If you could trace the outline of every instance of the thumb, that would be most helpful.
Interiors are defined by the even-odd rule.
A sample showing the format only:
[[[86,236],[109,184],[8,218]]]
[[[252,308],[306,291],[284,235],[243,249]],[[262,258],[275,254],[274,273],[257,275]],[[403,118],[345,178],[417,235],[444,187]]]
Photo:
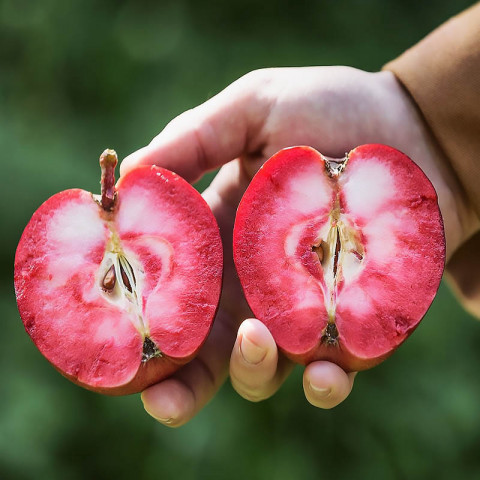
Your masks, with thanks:
[[[122,175],[139,166],[155,164],[172,170],[192,183],[207,171],[214,169],[258,147],[255,140],[269,112],[269,105],[264,96],[260,95],[261,77],[257,72],[252,72],[239,79],[211,99],[195,108],[188,110],[171,121],[159,135],[155,137],[149,145],[135,152],[124,159],[120,168]]]

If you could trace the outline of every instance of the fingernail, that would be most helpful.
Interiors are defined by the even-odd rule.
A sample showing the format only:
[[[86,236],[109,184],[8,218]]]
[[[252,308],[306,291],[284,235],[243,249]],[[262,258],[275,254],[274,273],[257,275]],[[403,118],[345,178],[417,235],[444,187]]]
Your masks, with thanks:
[[[317,396],[323,398],[325,398],[329,396],[331,392],[331,388],[327,387],[317,387],[313,385],[310,382],[309,386],[312,391]]]
[[[147,408],[146,403],[144,397],[145,392],[143,392],[141,396],[142,403],[145,411],[149,415],[153,418],[161,423],[168,425],[172,424],[174,420],[173,417],[166,417],[164,418],[157,415],[153,413]]]
[[[173,423],[173,418],[166,418],[152,417],[154,418],[161,423],[164,424],[168,425]]]
[[[171,417],[163,418],[155,415],[150,412],[145,408],[146,412],[153,418],[159,422],[166,425],[171,425],[174,421],[175,420]]]
[[[250,364],[256,365],[263,361],[267,354],[267,350],[257,345],[252,342],[245,336],[243,336],[240,345],[240,351],[244,360]]]

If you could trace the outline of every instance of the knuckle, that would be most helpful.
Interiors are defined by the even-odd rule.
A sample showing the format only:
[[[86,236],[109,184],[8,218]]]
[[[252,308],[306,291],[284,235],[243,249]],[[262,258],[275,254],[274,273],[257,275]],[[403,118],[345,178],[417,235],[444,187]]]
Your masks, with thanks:
[[[268,68],[259,68],[261,69],[256,69],[249,72],[240,77],[235,83],[242,87],[250,87],[253,93],[259,84],[261,84],[268,78],[270,78],[272,69]]]
[[[258,385],[247,384],[243,381],[231,375],[231,383],[235,391],[241,396],[247,400],[254,402],[259,402],[268,398],[272,395],[270,394]]]

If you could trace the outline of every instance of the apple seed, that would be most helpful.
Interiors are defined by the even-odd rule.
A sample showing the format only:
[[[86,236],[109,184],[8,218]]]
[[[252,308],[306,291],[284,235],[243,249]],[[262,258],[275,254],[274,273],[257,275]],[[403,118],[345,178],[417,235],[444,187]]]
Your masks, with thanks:
[[[312,246],[312,252],[316,253],[316,254],[318,257],[320,263],[322,263],[324,257],[324,253],[322,245],[322,242],[320,241]]]
[[[132,267],[128,261],[123,255],[119,255],[118,257],[121,276],[122,282],[124,287],[131,293],[133,293],[132,284],[134,288],[136,283],[135,278]]]
[[[102,282],[102,288],[105,290],[110,292],[114,289],[116,281],[115,269],[115,265],[111,265],[111,266],[105,275]]]
[[[341,248],[340,233],[339,228],[340,227],[336,226],[336,240],[334,257],[333,270],[333,275],[336,280],[337,274],[339,256]]]

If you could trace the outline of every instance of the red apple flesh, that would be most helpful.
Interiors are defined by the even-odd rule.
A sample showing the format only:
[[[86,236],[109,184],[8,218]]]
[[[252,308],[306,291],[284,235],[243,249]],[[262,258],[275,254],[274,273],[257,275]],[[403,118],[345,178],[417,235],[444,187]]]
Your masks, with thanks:
[[[351,151],[342,162],[329,161],[314,149],[307,147],[294,147],[280,151],[267,161],[252,180],[239,205],[234,230],[234,258],[239,277],[247,300],[254,314],[268,327],[280,349],[293,360],[305,364],[315,360],[330,360],[348,371],[364,370],[378,364],[394,351],[416,327],[428,309],[438,289],[445,263],[445,241],[443,224],[434,188],[421,169],[404,154],[388,146],[371,144],[360,146]]]
[[[102,155],[102,198],[80,189],[66,190],[51,197],[35,212],[25,229],[18,246],[15,259],[15,287],[19,311],[26,330],[43,355],[64,375],[76,383],[94,391],[115,395],[137,392],[166,377],[194,357],[208,334],[217,308],[221,289],[223,261],[222,247],[218,227],[211,211],[199,193],[183,179],[174,173],[155,166],[141,167],[120,178],[115,188],[113,172],[117,161],[115,152],[107,150]]]

